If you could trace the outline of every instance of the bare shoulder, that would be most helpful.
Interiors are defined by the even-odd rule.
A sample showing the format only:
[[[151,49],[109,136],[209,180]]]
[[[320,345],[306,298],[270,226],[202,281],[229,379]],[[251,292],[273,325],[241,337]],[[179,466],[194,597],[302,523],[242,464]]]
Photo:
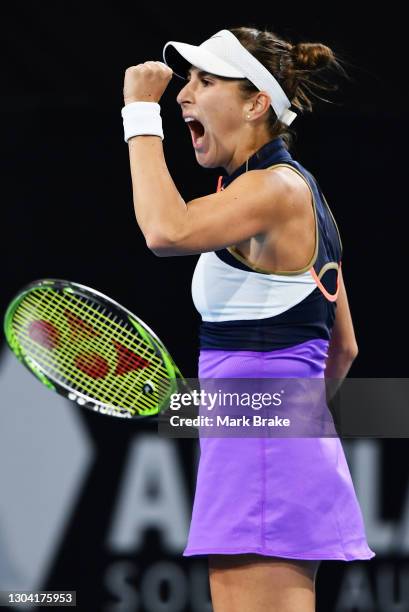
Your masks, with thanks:
[[[272,176],[277,177],[278,180],[281,180],[286,189],[289,194],[296,195],[298,194],[302,196],[303,194],[309,196],[310,192],[310,188],[306,180],[298,171],[291,167],[282,165],[279,165],[275,167],[267,168],[264,172],[268,173]]]
[[[271,212],[273,208],[276,214],[284,206],[283,211],[289,201],[302,194],[308,193],[308,187],[303,179],[288,167],[280,167],[272,169],[256,169],[242,174],[235,179],[222,193],[229,197],[242,197],[254,205],[257,202]],[[276,223],[279,219],[275,218]]]
[[[276,215],[275,222],[280,221],[306,222],[308,218],[311,222],[313,216],[311,205],[312,199],[312,194],[311,189],[307,181],[299,172],[288,166],[283,166],[279,166],[265,169],[258,172],[264,173],[264,182],[266,190],[270,190],[276,194],[275,205]],[[273,229],[273,231],[277,229],[277,224]]]
[[[295,174],[291,169],[284,167],[277,167],[279,168],[256,169],[243,173],[236,178],[225,190],[235,188],[239,189],[249,185],[262,190],[271,186],[278,189],[291,186],[291,184],[295,186],[296,184],[291,174]]]
[[[257,266],[267,271],[281,270],[296,271],[304,268],[311,260],[314,253],[315,243],[315,218],[311,188],[304,177],[291,167],[279,165],[258,171],[259,175],[263,177],[262,182],[264,186],[267,201],[271,212],[267,228],[263,233],[235,245],[240,254],[250,262],[257,262]]]
[[[293,191],[289,178],[285,173],[268,171],[267,169],[256,169],[241,174],[224,189],[218,192],[191,201],[187,203],[189,211],[193,212],[205,206],[209,208],[210,203],[214,202],[219,213],[222,209],[226,210],[233,206],[237,213],[242,213],[244,208],[250,213],[265,215],[271,219],[271,213],[277,210],[280,203],[286,201]]]

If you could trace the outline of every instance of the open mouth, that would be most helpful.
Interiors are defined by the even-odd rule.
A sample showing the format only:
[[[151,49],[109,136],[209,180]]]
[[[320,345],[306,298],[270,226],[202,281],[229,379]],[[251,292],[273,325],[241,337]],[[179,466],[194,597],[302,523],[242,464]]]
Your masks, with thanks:
[[[196,146],[201,144],[203,138],[205,133],[205,129],[203,125],[197,120],[192,121],[188,122],[189,130],[190,128],[193,144]]]

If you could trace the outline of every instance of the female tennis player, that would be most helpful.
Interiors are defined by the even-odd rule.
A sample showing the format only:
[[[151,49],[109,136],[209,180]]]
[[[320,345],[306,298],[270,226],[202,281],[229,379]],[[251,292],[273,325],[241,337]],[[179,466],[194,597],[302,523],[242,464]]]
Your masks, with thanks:
[[[129,151],[136,219],[149,247],[158,257],[200,254],[192,281],[192,299],[202,318],[200,333],[199,379],[266,377],[307,378],[329,377],[343,381],[358,351],[341,268],[342,245],[337,226],[317,181],[289,152],[292,135],[288,127],[299,112],[312,110],[311,95],[315,88],[326,88],[317,74],[326,67],[341,68],[331,48],[319,43],[292,44],[272,32],[243,27],[218,32],[199,46],[170,40],[164,47],[164,62],[150,61],[128,68],[125,74],[123,120]],[[365,560],[376,555],[368,546],[361,512],[340,440],[336,436],[295,438],[201,437],[201,452],[189,538],[183,555],[208,555],[211,595],[215,612],[309,612],[315,609],[315,578],[321,560]],[[173,75],[188,79],[176,98],[183,118],[190,130],[196,159],[203,168],[224,168],[215,193],[185,203],[170,175],[163,155],[163,133],[159,101]]]

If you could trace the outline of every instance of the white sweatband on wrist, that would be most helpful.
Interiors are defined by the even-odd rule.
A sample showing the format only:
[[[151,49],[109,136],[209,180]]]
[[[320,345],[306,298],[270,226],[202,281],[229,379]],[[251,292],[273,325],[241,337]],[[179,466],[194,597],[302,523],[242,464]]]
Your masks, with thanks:
[[[132,137],[139,135],[152,135],[159,136],[163,141],[164,137],[162,126],[162,120],[160,114],[160,105],[155,102],[136,101],[128,104],[123,107],[121,113],[123,120],[125,143]]]

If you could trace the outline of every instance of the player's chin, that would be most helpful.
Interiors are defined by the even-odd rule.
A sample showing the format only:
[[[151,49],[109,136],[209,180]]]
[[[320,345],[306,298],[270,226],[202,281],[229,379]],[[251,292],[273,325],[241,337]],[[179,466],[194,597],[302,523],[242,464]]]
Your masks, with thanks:
[[[196,159],[199,165],[204,168],[216,168],[220,166],[219,162],[218,164],[214,159],[209,158],[204,155],[197,152],[196,153]]]

